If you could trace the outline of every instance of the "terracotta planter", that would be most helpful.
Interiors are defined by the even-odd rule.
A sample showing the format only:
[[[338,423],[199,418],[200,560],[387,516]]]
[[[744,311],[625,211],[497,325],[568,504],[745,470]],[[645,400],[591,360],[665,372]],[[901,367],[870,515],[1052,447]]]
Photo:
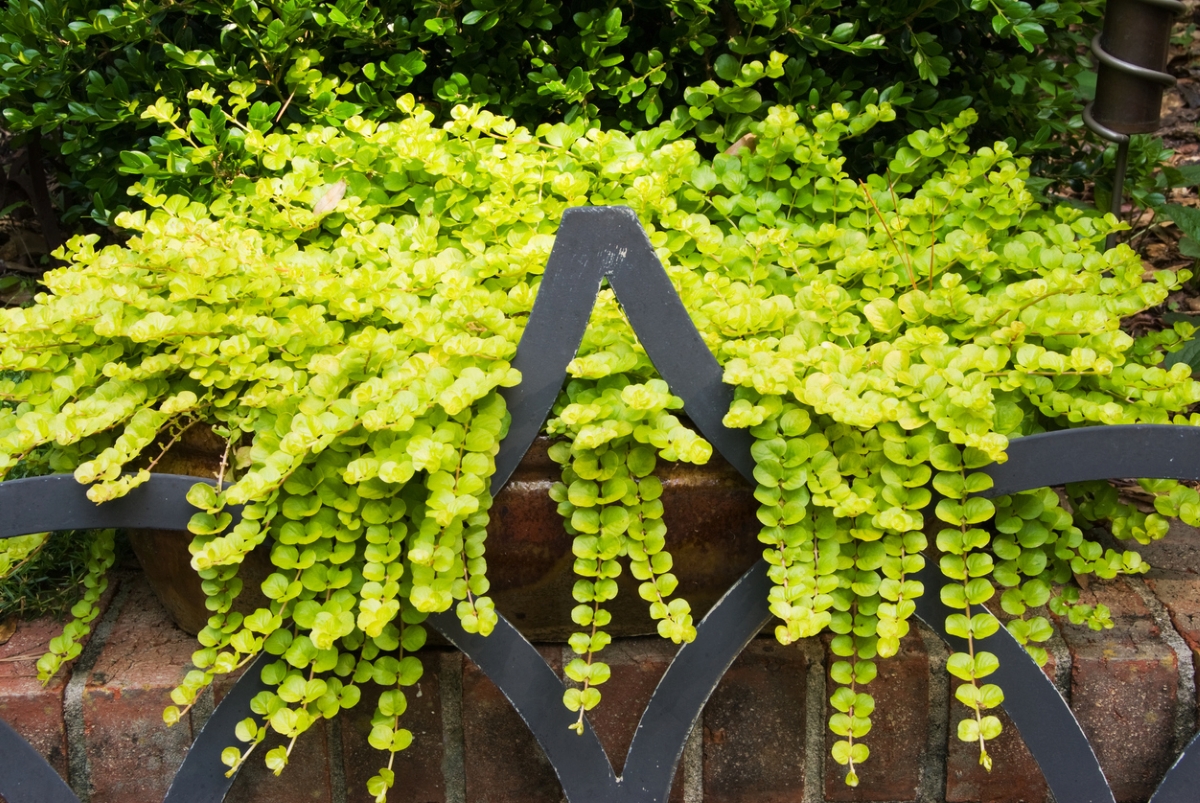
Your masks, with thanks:
[[[559,476],[559,466],[547,457],[548,438],[536,442],[494,502],[487,546],[488,575],[497,609],[532,641],[562,641],[576,629],[570,619],[573,583],[571,540],[547,492]],[[667,525],[667,548],[675,559],[674,571],[680,582],[676,594],[690,600],[697,621],[762,553],[758,538],[757,504],[747,483],[716,453],[706,467],[660,462],[657,474],[663,482],[664,521]],[[130,534],[132,546],[157,594],[180,628],[195,634],[209,617],[199,579],[191,568],[187,533],[136,530]],[[189,432],[158,465],[161,471],[215,477],[224,444],[210,432],[198,429]],[[625,636],[657,632],[637,591],[638,583],[626,570],[619,579],[620,595],[609,606],[614,618],[609,633]],[[235,607],[246,612],[266,603],[258,588],[272,569],[266,543],[245,560],[240,575],[246,585]]]

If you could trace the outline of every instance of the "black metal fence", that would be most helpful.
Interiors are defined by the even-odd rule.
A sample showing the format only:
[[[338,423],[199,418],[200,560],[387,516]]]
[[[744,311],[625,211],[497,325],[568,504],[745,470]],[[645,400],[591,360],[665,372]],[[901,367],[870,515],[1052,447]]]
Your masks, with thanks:
[[[530,319],[514,361],[524,380],[505,394],[513,422],[498,454],[492,492],[499,492],[535,438],[564,381],[567,365],[576,353],[602,280],[608,281],[658,371],[684,403],[687,414],[720,453],[753,484],[749,434],[722,425],[733,391],[721,381],[722,371],[695,328],[632,210],[620,207],[568,209],[564,216]],[[563,682],[534,648],[503,616],[489,638],[465,633],[452,612],[431,616],[428,622],[477,664],[505,695],[529,727],[552,764],[570,803],[665,803],[687,738],[704,706],[732,662],[769,620],[767,564],[761,561],[744,574],[698,624],[696,640],[680,648],[643,713],[619,777],[587,720],[581,738],[562,738],[576,717],[561,704]],[[1134,476],[1200,480],[1200,428],[1165,426],[1114,426],[1082,428],[1021,438],[1010,443],[1008,463],[987,468],[995,483],[990,496],[1070,482]],[[1006,690],[1004,706],[1039,765],[1057,803],[1115,803],[1089,741],[1055,686],[1003,627],[980,644],[1001,660],[994,680]],[[49,530],[119,527],[185,530],[192,511],[184,496],[198,478],[160,474],[122,499],[96,506],[69,474],[0,483],[0,538]],[[226,696],[200,732],[167,793],[165,803],[218,803],[233,784],[219,758],[222,749],[235,742],[235,723],[250,715],[249,700],[265,688],[259,676],[260,657]],[[77,803],[76,796],[48,763],[7,724],[0,721],[0,795],[9,803]],[[1200,736],[1194,738],[1165,776],[1150,803],[1189,803],[1200,788]],[[944,629],[945,613],[937,592],[944,580],[932,564],[920,576],[927,589],[916,615],[956,649],[962,648]]]

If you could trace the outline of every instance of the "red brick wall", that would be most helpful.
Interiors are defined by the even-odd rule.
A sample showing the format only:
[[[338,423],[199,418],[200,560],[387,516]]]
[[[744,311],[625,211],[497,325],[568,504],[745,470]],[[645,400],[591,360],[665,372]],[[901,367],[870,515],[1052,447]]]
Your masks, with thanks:
[[[736,661],[709,703],[684,753],[671,799],[680,803],[819,803],[823,801],[1047,801],[1046,788],[1020,737],[1011,726],[994,746],[995,770],[989,775],[978,766],[974,751],[953,737],[959,713],[950,709],[952,688],[942,668],[948,651],[934,635],[914,630],[895,659],[880,662],[880,676],[870,687],[877,701],[871,760],[860,769],[861,786],[847,789],[826,749],[828,651],[821,639],[785,649],[769,639],[757,639]],[[163,727],[160,712],[188,664],[194,641],[172,625],[138,573],[118,577],[93,641],[74,667],[44,689],[36,682],[33,662],[57,629],[53,622],[24,623],[0,652],[0,714],[32,743],[89,803],[160,803],[179,762],[214,701],[210,695],[173,729]],[[1071,702],[1121,803],[1146,800],[1195,727],[1196,695],[1192,651],[1200,647],[1200,581],[1196,531],[1180,529],[1167,541],[1141,551],[1157,569],[1147,578],[1092,585],[1088,594],[1111,607],[1116,627],[1100,634],[1068,626],[1058,629],[1047,671]],[[406,725],[417,736],[412,748],[398,757],[392,803],[557,803],[563,796],[550,765],[505,699],[471,662],[449,649],[425,652],[426,676],[410,699]],[[366,742],[373,697],[368,691],[357,709],[302,739],[286,772],[278,780],[256,762],[237,779],[230,800],[263,803],[370,801],[364,784],[379,764]],[[675,649],[656,638],[618,639],[607,654],[614,673],[592,723],[619,767],[643,708]],[[564,646],[543,645],[538,649],[555,669],[564,661]]]

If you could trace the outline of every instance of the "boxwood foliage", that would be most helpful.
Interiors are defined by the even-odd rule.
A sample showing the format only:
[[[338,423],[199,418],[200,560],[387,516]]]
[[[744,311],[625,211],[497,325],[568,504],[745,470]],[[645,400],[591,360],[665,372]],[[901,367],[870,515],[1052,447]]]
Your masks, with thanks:
[[[1026,187],[1028,163],[1002,142],[974,150],[967,141],[974,111],[909,135],[885,171],[852,181],[843,146],[897,115],[889,104],[835,105],[804,123],[792,106],[775,106],[746,126],[756,145],[708,158],[668,122],[635,134],[589,126],[584,118],[530,130],[481,108],[455,107],[444,125],[411,95],[398,98],[402,119],[381,123],[360,117],[270,133],[245,125],[236,154],[252,175],[218,186],[207,204],[139,185],[145,208],[118,216],[129,242],[99,249],[97,236],[75,237],[32,308],[0,310],[0,369],[21,373],[0,383],[0,469],[33,455],[89,484],[88,497],[101,502],[144,482],[163,448],[188,426],[206,423],[228,442],[224,483],[193,488],[192,554],[213,614],[165,719],[175,723],[212,680],[267,652],[266,691],[223,758],[235,767],[273,730],[289,741],[263,757],[279,773],[303,731],[359,701],[361,683],[382,684],[369,742],[388,754],[408,747],[405,690],[420,678],[425,616],[453,608],[467,630],[487,634],[496,624],[484,555],[494,457],[510,420],[497,389],[520,381],[510,365],[565,208],[624,203],[635,210],[695,324],[737,391],[724,423],[752,433],[758,513],[780,643],[833,632],[832,754],[852,786],[869,754],[876,661],[895,655],[909,630],[930,538],[939,550],[948,628],[969,644],[947,660],[962,707],[957,733],[991,766],[986,743],[1000,732],[995,657],[977,642],[1002,626],[984,602],[1012,615],[1008,628],[1041,661],[1052,629],[1046,611],[1097,629],[1112,625],[1103,606],[1080,603],[1074,576],[1112,577],[1146,570],[1136,551],[1108,549],[1083,535],[1089,521],[1109,519],[1117,537],[1145,542],[1164,534],[1168,514],[1200,521],[1200,494],[1175,483],[1154,483],[1158,513],[1122,505],[1107,485],[1071,487],[1072,512],[1048,489],[983,500],[991,480],[979,468],[1004,458],[1009,439],[1072,426],[1145,422],[1196,425],[1200,387],[1185,366],[1157,367],[1193,331],[1189,323],[1133,338],[1121,320],[1162,302],[1188,272],[1148,272],[1128,246],[1102,250],[1116,220],[1038,204]],[[695,638],[691,608],[676,588],[656,461],[706,462],[712,447],[676,417],[682,403],[656,374],[610,290],[604,290],[547,428],[563,477],[552,493],[575,544],[574,623],[565,705],[582,715],[601,701],[615,576],[631,571],[662,636],[678,643]],[[261,586],[269,605],[245,615],[232,610],[242,557],[266,543],[276,570]],[[159,100],[168,140],[195,138],[215,118],[201,107],[186,118]],[[46,679],[72,654],[92,612],[85,603],[74,626],[38,665]],[[112,542],[97,541],[89,568],[90,587],[98,587]],[[390,758],[368,787],[381,801],[395,782]],[[236,527],[225,507],[246,505]]]
[[[351,118],[397,120],[396,98],[410,91],[441,121],[458,104],[479,105],[528,127],[580,118],[632,132],[670,120],[669,137],[691,132],[721,151],[778,103],[793,105],[803,120],[832,103],[889,102],[900,114],[896,121],[852,148],[858,172],[884,164],[874,157],[902,135],[951,118],[969,105],[977,111],[976,144],[1009,138],[1018,152],[1062,157],[1079,126],[1079,100],[1091,76],[1081,55],[1102,6],[1100,0],[1030,4],[1016,0],[813,0],[794,4],[788,0],[538,0],[439,2],[428,0],[319,0],[164,2],[160,0],[10,0],[0,12],[0,105],[7,130],[52,135],[60,161],[64,211],[69,221],[88,214],[108,225],[127,202],[125,188],[150,165],[143,154],[166,147],[147,109],[161,96],[181,107],[189,94],[210,85],[228,92],[245,127],[268,131],[297,121],[336,125]],[[231,172],[218,158],[173,160],[169,173],[191,180]],[[213,146],[243,134],[219,115],[211,121]]]

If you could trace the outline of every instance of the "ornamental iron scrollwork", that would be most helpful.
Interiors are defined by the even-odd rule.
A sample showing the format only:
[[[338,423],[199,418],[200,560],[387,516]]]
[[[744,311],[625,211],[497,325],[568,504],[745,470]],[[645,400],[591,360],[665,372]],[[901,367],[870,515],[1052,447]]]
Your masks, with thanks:
[[[720,423],[734,396],[681,302],[634,212],[625,207],[583,207],[566,210],[536,301],[512,365],[522,372],[521,384],[504,392],[513,423],[496,457],[492,494],[499,492],[536,437],[566,377],[566,367],[578,349],[597,294],[606,279],[652,361],[703,435],[753,485],[750,436]],[[489,637],[465,633],[453,613],[434,614],[427,621],[483,670],[520,714],[550,761],[570,803],[666,803],[684,745],[711,694],[736,657],[769,620],[767,563],[761,560],[748,570],[698,623],[695,641],[681,647],[657,686],[641,718],[619,777],[589,722],[580,737],[564,735],[576,717],[561,704],[563,682],[528,641],[503,616]],[[1014,439],[1006,463],[985,468],[995,481],[990,496],[1071,482],[1132,476],[1198,480],[1200,476],[1200,428],[1140,425],[1080,428]],[[1115,800],[1088,740],[1057,688],[1003,627],[980,644],[1001,659],[995,680],[1005,689],[1004,708],[1033,754],[1057,803],[1111,803]],[[95,506],[69,474],[0,482],[0,538],[50,530],[116,527],[185,530],[192,511],[184,495],[199,478],[158,474],[123,498]],[[164,803],[220,803],[233,783],[220,760],[221,749],[235,742],[235,723],[250,715],[249,700],[262,689],[262,656],[251,665],[203,726],[168,790]],[[14,730],[0,720],[0,794],[10,803],[79,803],[57,772]],[[1200,786],[1200,736],[1194,738],[1165,776],[1150,803],[1186,803]],[[930,564],[920,577],[926,588],[915,615],[955,648],[959,641],[945,632],[945,610],[939,602],[940,572]]]

